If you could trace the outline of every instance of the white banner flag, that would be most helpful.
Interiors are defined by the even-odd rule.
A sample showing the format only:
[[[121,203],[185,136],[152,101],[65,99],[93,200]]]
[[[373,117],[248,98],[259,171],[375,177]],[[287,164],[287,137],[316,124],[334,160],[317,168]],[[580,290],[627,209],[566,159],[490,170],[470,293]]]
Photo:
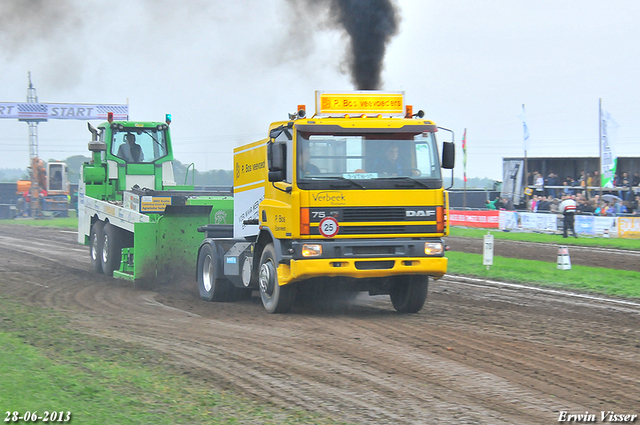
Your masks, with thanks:
[[[602,172],[601,177],[601,181],[602,187],[610,188],[613,187],[613,178],[616,172],[617,164],[617,158],[614,153],[612,140],[614,133],[618,126],[611,118],[610,114],[602,109],[601,111],[601,138],[600,142],[601,146],[601,168]]]
[[[528,151],[529,149],[529,132],[528,127],[526,123],[525,107],[523,103],[522,108],[522,112],[519,116],[519,117],[522,121],[523,125],[523,141],[524,141],[523,145],[524,151]]]

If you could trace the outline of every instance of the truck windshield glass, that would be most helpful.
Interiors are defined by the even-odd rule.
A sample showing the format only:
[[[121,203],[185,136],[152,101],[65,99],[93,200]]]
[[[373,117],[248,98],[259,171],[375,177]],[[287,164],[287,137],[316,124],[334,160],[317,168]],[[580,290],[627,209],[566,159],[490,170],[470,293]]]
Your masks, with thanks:
[[[437,188],[442,186],[440,163],[434,134],[429,132],[375,133],[357,134],[349,133],[319,134],[303,131],[297,131],[297,179],[299,186],[307,188],[325,188],[340,185],[355,188],[361,187],[370,188],[426,188]]]
[[[122,131],[113,131],[111,146],[111,154],[124,160],[128,163],[150,163],[167,155],[167,145],[164,130],[159,131],[155,128],[124,128]]]

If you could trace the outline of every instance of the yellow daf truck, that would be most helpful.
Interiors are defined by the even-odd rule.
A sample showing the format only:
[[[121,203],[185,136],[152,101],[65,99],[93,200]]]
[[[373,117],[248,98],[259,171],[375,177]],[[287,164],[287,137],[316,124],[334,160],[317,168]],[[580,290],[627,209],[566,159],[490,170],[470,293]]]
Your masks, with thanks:
[[[416,313],[422,308],[426,299],[429,277],[438,278],[446,274],[447,266],[443,237],[448,234],[448,198],[443,186],[442,168],[453,169],[455,152],[453,142],[443,142],[440,155],[436,137],[437,127],[434,122],[424,119],[421,111],[414,115],[406,104],[402,92],[363,91],[359,92],[316,92],[316,113],[308,119],[304,105],[286,121],[271,123],[268,138],[234,149],[234,225],[207,225],[198,229],[207,234],[198,251],[197,274],[200,297],[212,301],[227,301],[258,288],[264,306],[269,313],[287,312],[291,307],[298,292],[313,284],[348,291],[367,291],[370,295],[389,294],[394,308],[400,313]]]

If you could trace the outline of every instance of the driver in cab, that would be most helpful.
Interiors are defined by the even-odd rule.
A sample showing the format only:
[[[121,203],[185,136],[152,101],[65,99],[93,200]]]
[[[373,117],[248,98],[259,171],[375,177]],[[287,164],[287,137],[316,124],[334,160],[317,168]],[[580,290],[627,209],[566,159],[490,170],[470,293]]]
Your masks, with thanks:
[[[300,170],[300,176],[312,175],[316,175],[321,173],[318,167],[310,162],[311,155],[310,152],[310,148],[309,143],[304,143],[304,141],[301,145]]]
[[[402,169],[398,160],[398,152],[399,150],[397,145],[388,145],[385,151],[384,157],[377,160],[375,166],[375,171],[381,175],[394,176],[398,176]]]
[[[125,160],[125,161],[134,163],[141,162],[144,160],[143,152],[139,144],[136,143],[136,139],[135,135],[131,133],[127,133],[125,137],[126,143],[120,145],[118,151],[117,156]]]

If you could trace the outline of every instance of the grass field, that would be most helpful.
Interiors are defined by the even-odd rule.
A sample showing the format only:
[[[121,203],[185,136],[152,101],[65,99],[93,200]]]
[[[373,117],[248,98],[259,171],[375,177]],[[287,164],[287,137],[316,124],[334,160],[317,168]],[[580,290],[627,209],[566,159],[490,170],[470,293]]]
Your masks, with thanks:
[[[449,258],[448,273],[453,274],[480,277],[493,280],[515,282],[566,289],[586,291],[592,293],[623,297],[640,298],[640,272],[573,265],[570,270],[557,270],[557,263],[552,263],[530,260],[515,259],[495,256],[489,270],[483,264],[483,256],[479,254],[471,254],[455,252],[447,252],[446,256]]]
[[[0,224],[13,225],[43,226],[58,227],[73,228],[77,229],[78,225],[78,218],[65,218],[43,219],[21,218],[11,220],[0,220]]]
[[[554,235],[538,233],[512,232],[507,232],[496,230],[489,231],[495,237],[493,238],[519,241],[523,241],[543,243],[560,243],[564,245],[589,246],[595,246],[624,249],[640,250],[640,239],[633,239],[590,237],[568,238],[564,238],[560,235]],[[456,227],[452,227],[449,236],[477,238],[481,238],[488,233],[488,229],[477,229]]]
[[[284,409],[255,402],[221,390],[192,371],[177,370],[162,354],[135,344],[86,335],[70,329],[69,321],[63,313],[45,309],[28,307],[6,298],[0,297],[0,374],[2,382],[0,386],[0,406],[2,417],[6,422],[8,412],[37,412],[40,417],[47,412],[71,412],[71,423],[80,424],[311,424],[334,424],[337,422],[306,412]]]

